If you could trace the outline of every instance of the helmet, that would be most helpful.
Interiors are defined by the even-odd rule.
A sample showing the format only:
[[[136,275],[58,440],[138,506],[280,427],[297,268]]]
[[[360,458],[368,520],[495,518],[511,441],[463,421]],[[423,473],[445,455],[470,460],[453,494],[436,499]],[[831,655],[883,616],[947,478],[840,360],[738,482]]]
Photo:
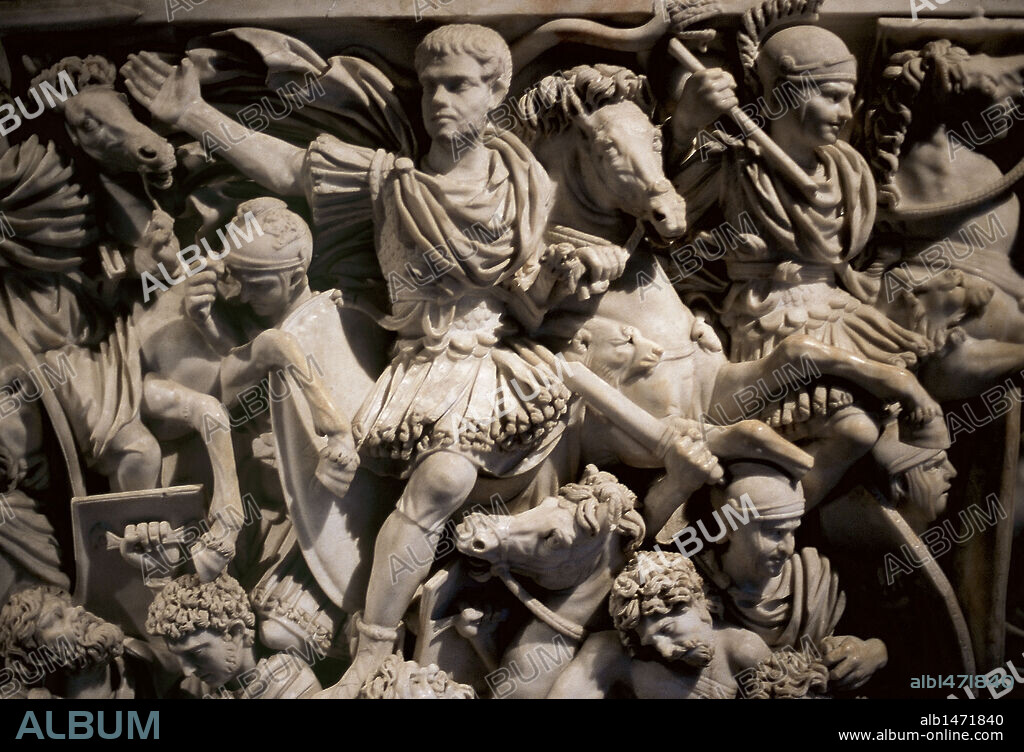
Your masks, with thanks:
[[[808,79],[816,83],[838,82],[855,83],[857,71],[856,60],[840,37],[828,30],[813,25],[799,25],[785,28],[773,34],[762,44],[755,63],[756,72],[765,93],[771,92],[782,79],[791,80]]]
[[[239,205],[229,228],[235,246],[224,259],[227,268],[238,271],[276,271],[297,268],[308,269],[311,261],[313,240],[308,226],[299,215],[289,210],[285,202],[275,198],[264,197],[246,201]],[[241,240],[236,233],[240,228],[245,233]]]

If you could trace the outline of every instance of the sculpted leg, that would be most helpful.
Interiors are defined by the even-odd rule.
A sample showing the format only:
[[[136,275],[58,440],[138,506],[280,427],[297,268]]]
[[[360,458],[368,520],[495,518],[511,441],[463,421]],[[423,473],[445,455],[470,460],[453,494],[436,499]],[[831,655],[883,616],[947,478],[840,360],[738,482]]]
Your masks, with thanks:
[[[230,432],[222,430],[209,430],[210,425],[229,426],[229,418],[223,405],[214,397],[195,391],[175,382],[149,375],[145,378],[142,410],[146,417],[162,420],[195,430],[204,439],[213,474],[213,485],[208,516],[210,520],[210,540],[195,544],[199,549],[193,551],[197,568],[204,580],[212,579],[230,561],[238,531],[236,525],[240,525],[244,517]],[[222,554],[216,554],[207,548],[209,544]]]
[[[915,422],[922,423],[941,414],[941,408],[912,373],[904,369],[870,360],[844,350],[824,344],[808,336],[794,335],[787,338],[778,348],[759,360],[741,363],[726,363],[717,374],[710,413],[715,416],[720,409],[725,416],[739,420],[743,416],[739,414],[734,396],[762,380],[775,385],[783,380],[776,374],[798,380],[804,377],[827,375],[845,379],[859,386],[880,399],[900,401],[914,414]]]
[[[293,371],[305,373],[304,378],[296,379],[311,409],[315,429],[322,435],[348,434],[348,425],[336,408],[314,363],[308,363],[306,355],[293,335],[278,329],[269,329],[257,335],[248,351],[244,349],[228,358],[222,368],[222,380],[226,398],[238,390],[259,381],[272,371]]]
[[[122,428],[114,437],[108,450],[97,463],[98,469],[108,477],[113,492],[124,491],[150,489],[160,486],[161,452],[158,442],[140,420],[136,419]]]
[[[441,452],[426,457],[414,470],[396,507],[382,527],[376,541],[365,610],[357,625],[359,631],[358,646],[353,662],[339,683],[323,694],[327,697],[353,697],[365,680],[394,649],[396,631],[418,587],[425,579],[433,561],[434,548],[447,520],[465,501],[476,483],[477,467],[467,459],[453,452]]]

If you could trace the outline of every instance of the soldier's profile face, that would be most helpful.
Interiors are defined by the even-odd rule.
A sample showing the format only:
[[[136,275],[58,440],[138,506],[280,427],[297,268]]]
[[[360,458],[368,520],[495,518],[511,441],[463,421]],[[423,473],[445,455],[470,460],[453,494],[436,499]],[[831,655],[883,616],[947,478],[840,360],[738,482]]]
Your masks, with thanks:
[[[246,304],[259,316],[267,318],[278,318],[284,314],[291,301],[290,272],[269,271],[265,272],[243,272],[233,271],[232,274],[238,279],[240,286],[239,300]]]
[[[795,532],[800,524],[800,517],[776,520],[760,519],[739,526],[729,534],[728,548],[723,555],[723,568],[734,582],[751,584],[765,582],[779,575],[787,561],[795,551]]]
[[[425,129],[432,139],[452,140],[458,136],[469,139],[476,137],[485,127],[488,112],[498,103],[493,102],[495,94],[490,83],[485,78],[487,71],[474,57],[465,53],[454,53],[432,59],[419,73],[419,79],[423,90],[421,102]]]

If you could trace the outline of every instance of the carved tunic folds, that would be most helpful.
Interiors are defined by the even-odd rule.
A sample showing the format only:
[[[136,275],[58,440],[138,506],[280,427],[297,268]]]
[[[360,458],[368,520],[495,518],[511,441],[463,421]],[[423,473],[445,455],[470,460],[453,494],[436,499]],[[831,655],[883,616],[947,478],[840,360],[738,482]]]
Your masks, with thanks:
[[[311,145],[306,159],[307,195],[315,216],[333,216],[332,206],[372,201],[378,256],[393,307],[383,325],[399,333],[394,357],[353,423],[362,453],[378,460],[383,469],[404,477],[424,454],[443,449],[461,452],[486,472],[498,476],[522,473],[540,462],[563,429],[570,393],[547,367],[533,367],[499,342],[519,329],[512,315],[519,295],[515,282],[520,271],[538,257],[552,189],[546,175],[527,148],[512,135],[490,139],[489,178],[484,186],[457,184],[415,169],[411,159],[348,145],[324,135]]]
[[[813,205],[773,173],[749,147],[716,148],[706,161],[691,157],[675,181],[695,212],[700,215],[717,203],[730,227],[726,231],[725,261],[732,284],[723,307],[722,322],[731,333],[731,360],[751,361],[768,354],[791,334],[806,334],[818,340],[889,365],[910,366],[929,350],[925,340],[879,313],[871,304],[879,290],[879,281],[850,266],[866,245],[875,217],[875,188],[866,162],[849,144],[839,142],[817,148],[821,173],[816,179],[821,207]],[[776,427],[797,424],[816,416],[826,416],[854,401],[848,390],[820,385],[795,392],[778,403],[763,419]]]

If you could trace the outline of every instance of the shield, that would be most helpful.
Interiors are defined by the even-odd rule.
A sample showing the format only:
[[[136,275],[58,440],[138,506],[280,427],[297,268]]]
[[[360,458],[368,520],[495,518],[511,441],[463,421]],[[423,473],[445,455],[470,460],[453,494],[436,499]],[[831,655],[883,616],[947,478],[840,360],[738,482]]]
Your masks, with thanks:
[[[120,536],[128,525],[156,521],[167,521],[174,529],[192,527],[192,540],[197,539],[206,528],[199,524],[205,517],[207,505],[202,485],[183,486],[78,497],[72,499],[71,508],[77,578],[74,594],[75,600],[97,615],[120,626],[128,634],[145,638],[144,624],[153,593],[145,583],[144,574],[125,562],[117,549],[108,547],[108,533]],[[162,576],[168,571],[158,571],[151,574]],[[154,568],[159,568],[160,563],[154,561]]]
[[[396,481],[379,477],[360,466],[350,484],[328,487],[315,476],[325,439],[314,431],[311,411],[293,373],[278,371],[270,375],[271,415],[278,470],[287,506],[303,556],[319,585],[330,599],[350,615],[363,606],[376,534],[398,493]],[[294,336],[321,376],[336,407],[350,422],[386,364],[390,337],[366,315],[353,309],[338,308],[329,293],[321,293],[292,313],[280,328]]]

